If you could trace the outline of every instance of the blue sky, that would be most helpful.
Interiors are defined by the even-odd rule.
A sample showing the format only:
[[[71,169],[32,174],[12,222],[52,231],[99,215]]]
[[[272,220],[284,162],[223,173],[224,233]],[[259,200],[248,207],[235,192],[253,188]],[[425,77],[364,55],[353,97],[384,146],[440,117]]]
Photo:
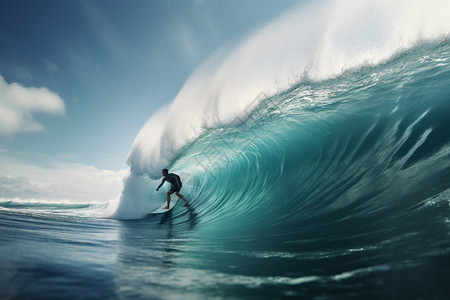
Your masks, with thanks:
[[[56,177],[64,176],[63,169],[71,170],[73,176],[89,178],[88,173],[105,174],[105,170],[114,170],[114,183],[123,175],[122,170],[127,169],[125,162],[132,143],[141,127],[158,108],[172,101],[191,73],[213,53],[244,38],[274,18],[295,5],[298,1],[261,0],[185,1],[105,1],[15,0],[2,2],[0,12],[0,133],[0,197],[22,197],[24,188],[36,185],[36,194],[45,186],[59,184],[55,178],[42,181],[44,173],[50,179],[52,170]]]
[[[247,35],[293,5],[293,1],[104,1],[19,1],[3,1],[0,13],[0,74],[7,84],[17,83],[26,88],[45,88],[59,96],[65,105],[64,113],[31,112],[31,117],[46,130],[24,130],[2,134],[0,146],[4,151],[36,159],[36,163],[43,163],[47,160],[61,159],[108,169],[124,169],[126,157],[133,140],[141,127],[157,108],[172,100],[192,71],[214,51]]]

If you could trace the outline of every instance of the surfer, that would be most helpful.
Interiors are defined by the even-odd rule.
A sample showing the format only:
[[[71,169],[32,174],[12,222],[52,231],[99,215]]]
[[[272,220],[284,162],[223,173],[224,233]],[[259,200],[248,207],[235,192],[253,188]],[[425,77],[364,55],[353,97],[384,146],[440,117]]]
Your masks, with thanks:
[[[172,173],[168,173],[168,169],[162,169],[162,174],[164,177],[161,183],[157,188],[156,191],[158,191],[160,187],[164,184],[165,180],[172,184],[171,185],[171,189],[167,192],[167,206],[163,209],[169,209],[170,203],[170,198],[171,194],[175,193],[177,196],[184,200],[187,206],[188,202],[184,197],[183,195],[179,193],[180,190],[182,186],[182,183],[179,176],[176,174]]]

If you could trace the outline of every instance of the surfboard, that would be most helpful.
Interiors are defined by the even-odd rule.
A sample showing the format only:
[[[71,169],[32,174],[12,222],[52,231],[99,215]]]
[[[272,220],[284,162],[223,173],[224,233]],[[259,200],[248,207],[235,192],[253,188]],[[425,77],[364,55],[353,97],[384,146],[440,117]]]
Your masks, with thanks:
[[[167,201],[165,201],[157,210],[150,212],[153,214],[165,213],[171,210],[176,204],[180,197],[173,195],[171,197],[170,205],[168,209],[163,208],[167,206]]]

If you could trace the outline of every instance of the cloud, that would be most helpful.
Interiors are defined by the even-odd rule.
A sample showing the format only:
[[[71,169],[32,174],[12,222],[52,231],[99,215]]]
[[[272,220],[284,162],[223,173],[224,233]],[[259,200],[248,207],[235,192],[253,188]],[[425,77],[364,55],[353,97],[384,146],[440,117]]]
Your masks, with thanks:
[[[197,49],[199,44],[198,41],[197,37],[192,29],[186,24],[179,24],[177,31],[178,31],[176,35],[177,37],[177,42],[179,46],[188,57],[192,59],[196,59],[198,56],[199,51]]]
[[[122,63],[126,65],[139,58],[134,54],[134,50],[129,45],[123,37],[116,26],[95,6],[90,2],[80,2],[88,21],[92,28],[92,30],[96,35],[98,41],[100,41],[103,46],[111,56],[115,63]]]
[[[65,114],[65,103],[57,94],[43,87],[39,88],[33,87],[25,87],[17,83],[8,84],[0,74],[0,135],[10,136],[18,133],[37,132],[45,132],[43,125],[33,119],[33,114],[39,113],[64,116]]]
[[[32,181],[28,178],[24,177],[18,177],[6,176],[0,175],[0,194],[2,198],[17,198],[18,194],[22,197],[31,197],[42,194],[44,192],[47,185],[41,183],[37,183]]]
[[[44,66],[47,72],[51,74],[55,74],[60,72],[60,67],[59,69],[58,65],[53,62],[49,60],[44,60]]]
[[[76,203],[105,203],[119,196],[123,186],[122,180],[127,172],[126,170],[112,171],[114,170],[102,170],[89,165],[61,163],[56,165],[44,167],[29,164],[11,159],[11,157],[0,155],[1,160],[5,162],[5,166],[0,167],[0,198],[14,200],[33,200],[54,202],[58,202],[62,201]]]

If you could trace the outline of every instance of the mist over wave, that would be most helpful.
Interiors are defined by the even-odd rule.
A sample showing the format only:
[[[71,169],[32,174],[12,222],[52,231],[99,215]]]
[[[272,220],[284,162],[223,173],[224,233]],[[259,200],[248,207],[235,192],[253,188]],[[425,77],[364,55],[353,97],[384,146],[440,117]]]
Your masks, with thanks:
[[[137,136],[129,156],[130,173],[125,180],[125,185],[120,201],[111,205],[111,217],[121,219],[143,218],[158,202],[164,201],[164,193],[152,193],[162,168],[171,167],[177,172],[182,172],[187,183],[183,188],[190,193],[200,183],[202,189],[211,183],[207,178],[200,179],[206,171],[198,164],[199,152],[187,155],[199,137],[207,135],[210,130],[231,124],[236,130],[265,101],[275,101],[287,110],[296,112],[296,122],[307,122],[307,116],[297,113],[304,111],[306,102],[308,108],[315,107],[319,109],[325,104],[343,101],[340,97],[334,98],[333,90],[328,84],[332,78],[338,78],[350,70],[355,70],[352,76],[367,76],[356,71],[363,66],[380,66],[397,55],[422,43],[437,40],[444,40],[450,32],[450,22],[445,12],[450,11],[450,3],[446,1],[416,1],[412,3],[407,1],[324,1],[319,3],[301,4],[294,10],[280,17],[242,42],[232,51],[222,50],[206,62],[192,74],[172,103],[163,108],[148,121]],[[303,96],[302,101],[292,102],[293,95],[283,93],[303,83],[311,85],[297,91]],[[358,77],[349,77],[347,83],[332,87],[336,89],[358,89]],[[360,95],[356,92],[348,95],[345,101],[355,101]],[[296,128],[288,131],[288,136],[303,136]],[[274,184],[268,177],[254,185]],[[263,138],[265,144],[270,144],[274,136]],[[258,165],[269,157],[263,155]],[[288,102],[293,106],[283,106]],[[398,88],[399,93],[406,91]],[[277,118],[287,117],[282,114]]]

